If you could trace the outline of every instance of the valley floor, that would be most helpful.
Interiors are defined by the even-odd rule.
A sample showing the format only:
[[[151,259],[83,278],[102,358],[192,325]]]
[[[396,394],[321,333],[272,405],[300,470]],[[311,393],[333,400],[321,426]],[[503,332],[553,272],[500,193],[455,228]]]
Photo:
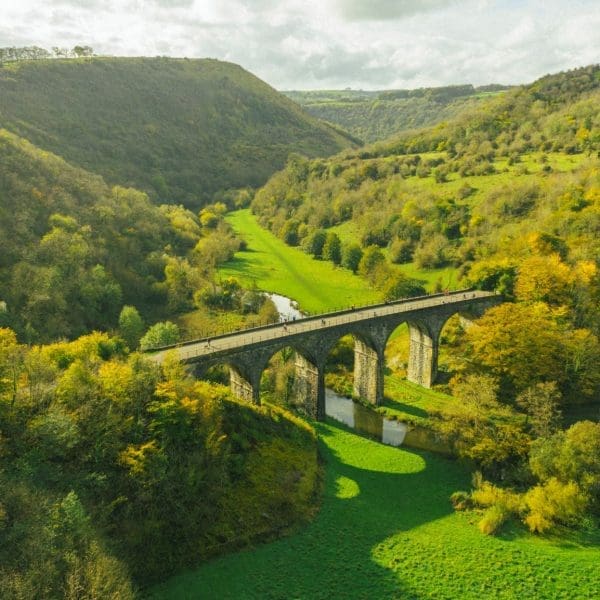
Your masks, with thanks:
[[[226,600],[325,599],[335,598],[358,599],[478,599],[484,597],[507,598],[592,598],[600,587],[600,548],[581,539],[540,539],[515,529],[499,537],[483,536],[465,513],[454,513],[448,499],[453,490],[469,488],[469,472],[457,463],[429,453],[392,448],[358,436],[333,422],[317,424],[322,453],[326,461],[326,479],[322,508],[314,522],[296,534],[269,544],[214,560],[191,572],[179,575],[150,591],[153,599],[197,598]]]

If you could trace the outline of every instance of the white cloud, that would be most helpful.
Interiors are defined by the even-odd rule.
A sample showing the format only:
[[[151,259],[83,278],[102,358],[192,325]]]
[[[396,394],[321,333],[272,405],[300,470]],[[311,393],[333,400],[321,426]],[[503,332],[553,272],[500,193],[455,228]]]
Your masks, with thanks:
[[[214,57],[237,62],[279,89],[347,87],[377,88],[410,87],[467,82],[478,84],[493,82],[513,83],[526,82],[544,74],[595,62],[600,55],[600,6],[596,0],[573,0],[567,5],[560,0],[249,0],[21,0],[4,6],[0,33],[0,46],[12,45],[71,46],[80,43],[92,45],[98,53],[117,55],[161,55]]]

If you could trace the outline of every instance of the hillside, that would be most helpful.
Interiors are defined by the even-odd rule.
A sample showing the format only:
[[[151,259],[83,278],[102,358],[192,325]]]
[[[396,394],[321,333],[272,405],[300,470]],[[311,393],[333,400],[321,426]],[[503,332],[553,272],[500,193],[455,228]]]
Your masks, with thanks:
[[[333,123],[368,143],[384,139],[401,132],[435,124],[452,118],[464,110],[474,107],[507,90],[506,86],[494,85],[476,87],[469,85],[456,85],[436,88],[423,88],[412,90],[369,91],[355,90],[331,91],[295,91],[283,92],[289,97],[303,106],[311,115],[328,122]]]
[[[0,313],[0,325],[12,326],[27,341],[48,340],[63,336],[75,336],[95,328],[113,327],[123,303],[136,305],[147,314],[162,313],[167,302],[168,291],[165,282],[165,269],[169,261],[187,253],[200,238],[201,232],[197,217],[182,208],[155,207],[141,191],[119,187],[110,188],[101,177],[80,169],[4,130],[0,130],[0,297],[6,310]]]
[[[0,69],[0,126],[29,140],[41,148],[54,152],[73,164],[103,176],[108,183],[137,187],[161,202],[181,202],[194,207],[204,204],[219,190],[260,185],[276,170],[282,167],[290,151],[313,157],[331,154],[352,144],[348,137],[309,116],[297,105],[237,65],[210,59],[196,60],[161,58],[83,58],[79,59],[26,61],[5,64]]]
[[[527,348],[504,347],[499,337],[497,354],[480,360],[479,369],[500,379],[505,397],[514,397],[526,380],[557,381],[566,400],[578,402],[600,397],[600,373],[590,358],[591,373],[577,357],[581,350],[587,358],[599,352],[598,338],[600,334],[600,263],[600,220],[600,67],[593,66],[551,76],[510,91],[443,124],[410,133],[325,160],[294,159],[257,192],[251,208],[262,224],[286,242],[318,257],[327,258],[322,241],[335,238],[341,246],[341,264],[360,273],[389,299],[411,295],[403,274],[448,267],[453,276],[438,282],[438,288],[465,285],[503,292],[506,299],[524,302],[523,315],[530,329],[537,318],[542,332],[556,326],[557,337],[536,348],[536,356],[546,356],[545,365],[553,364],[548,355],[549,348],[559,360],[552,372],[542,368],[526,377],[501,361],[515,351],[517,364],[527,364]],[[535,302],[541,302],[537,316],[528,313]],[[584,340],[591,345],[584,351],[578,344]],[[473,369],[473,358],[461,368]],[[493,327],[507,328],[507,323],[493,323]],[[568,340],[571,346],[558,348]]]
[[[411,132],[324,160],[304,160],[295,157],[258,192],[251,207],[265,225],[293,245],[302,245],[314,230],[350,223],[342,233],[352,231],[353,241],[384,247],[402,240],[409,249],[403,253],[411,259],[419,240],[426,242],[438,229],[453,247],[481,225],[482,219],[475,221],[473,212],[489,197],[489,202],[498,203],[500,197],[510,196],[510,203],[520,202],[508,187],[528,183],[535,188],[533,195],[536,199],[553,173],[574,170],[583,162],[594,159],[600,146],[600,127],[598,108],[600,104],[600,66],[595,66],[543,78],[530,85],[514,89],[445,123]],[[513,216],[523,219],[529,217],[534,203],[532,199],[526,206],[498,209],[498,224],[509,224]],[[490,214],[482,222],[489,224]]]

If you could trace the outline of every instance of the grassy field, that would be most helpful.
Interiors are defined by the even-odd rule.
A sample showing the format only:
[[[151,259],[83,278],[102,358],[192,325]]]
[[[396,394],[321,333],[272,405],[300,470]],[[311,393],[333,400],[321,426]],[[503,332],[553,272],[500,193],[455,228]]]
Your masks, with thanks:
[[[396,375],[386,375],[385,380],[385,395],[384,404],[377,410],[388,417],[417,424],[427,425],[429,412],[443,412],[448,403],[457,402],[456,398],[435,390],[422,387]]]
[[[499,537],[486,537],[477,530],[472,514],[453,513],[448,497],[453,490],[469,488],[468,471],[456,463],[432,454],[391,448],[357,436],[332,422],[317,425],[322,452],[327,462],[323,506],[315,521],[301,531],[287,538],[209,562],[197,570],[176,577],[150,591],[153,599],[253,600],[298,599],[312,600],[337,598],[382,600],[405,599],[555,598],[584,599],[596,597],[600,584],[600,549],[586,544],[581,539],[559,540],[533,538],[516,528]]]
[[[371,288],[366,281],[345,269],[334,267],[330,262],[316,260],[298,249],[290,247],[271,233],[259,226],[256,219],[249,210],[241,210],[229,214],[227,220],[247,243],[247,250],[236,253],[234,259],[225,264],[219,271],[222,276],[234,276],[247,286],[254,283],[262,290],[279,293],[297,301],[301,309],[311,312],[321,312],[338,308],[377,302],[381,299],[380,294]]]

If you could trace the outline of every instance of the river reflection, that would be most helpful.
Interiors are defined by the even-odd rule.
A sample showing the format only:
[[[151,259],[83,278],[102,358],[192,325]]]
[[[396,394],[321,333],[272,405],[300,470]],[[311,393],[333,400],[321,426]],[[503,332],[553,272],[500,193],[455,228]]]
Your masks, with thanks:
[[[385,418],[381,415],[360,405],[347,398],[341,396],[330,389],[326,389],[326,414],[334,419],[339,421],[359,432],[374,438],[386,444],[399,447],[404,441],[408,428],[406,424]]]

